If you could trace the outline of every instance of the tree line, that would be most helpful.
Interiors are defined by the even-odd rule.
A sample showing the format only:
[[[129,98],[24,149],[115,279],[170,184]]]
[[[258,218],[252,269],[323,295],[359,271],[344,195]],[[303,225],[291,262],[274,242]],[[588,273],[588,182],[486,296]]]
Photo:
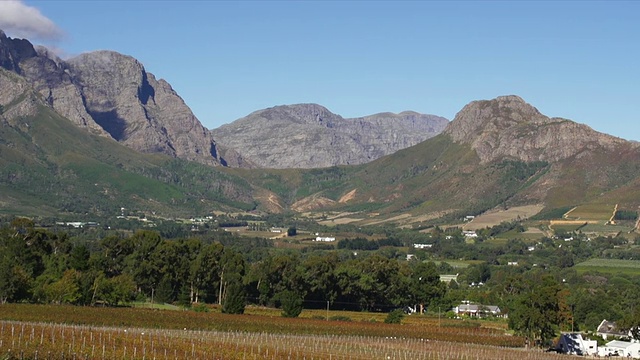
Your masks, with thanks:
[[[303,302],[305,307],[325,308],[328,304],[335,309],[382,311],[412,304],[420,304],[425,307],[443,300],[446,294],[446,285],[440,282],[435,263],[403,262],[376,254],[365,256],[345,255],[330,251],[303,257],[301,252],[280,251],[260,256],[252,255],[249,249],[228,246],[231,240],[227,239],[216,240],[211,234],[209,238],[163,239],[157,231],[138,230],[129,235],[107,235],[92,246],[73,243],[66,233],[35,228],[29,220],[17,219],[0,230],[0,301],[88,305],[103,304],[113,306],[134,300],[184,304],[211,303],[226,305],[251,303],[270,306],[280,306],[292,300]]]
[[[11,223],[0,228],[0,302],[22,302],[114,306],[133,301],[148,301],[186,305],[206,303],[220,304],[224,312],[241,313],[247,304],[281,307],[288,316],[297,315],[302,308],[325,308],[350,310],[387,311],[408,305],[432,312],[441,311],[448,316],[455,316],[449,310],[464,300],[486,305],[497,305],[509,315],[510,328],[532,339],[547,341],[559,330],[593,330],[603,319],[619,321],[623,324],[640,324],[640,279],[632,274],[612,274],[576,271],[574,264],[593,257],[633,257],[638,238],[634,242],[619,236],[589,238],[581,233],[558,234],[559,239],[543,238],[534,244],[515,238],[502,243],[489,241],[492,231],[479,231],[487,239],[472,244],[459,232],[435,229],[428,235],[399,229],[376,241],[362,238],[346,239],[336,244],[309,245],[300,250],[275,249],[271,241],[264,239],[243,239],[227,232],[210,231],[197,238],[189,237],[166,239],[159,232],[146,230],[120,232],[95,230],[96,239],[88,241],[89,233],[84,234],[81,241],[65,232],[36,228],[30,220],[14,219]],[[440,274],[458,274],[457,280],[447,284],[440,281]],[[446,259],[459,259],[473,264],[467,267],[451,266]],[[406,246],[415,242],[432,244],[432,248],[420,250]],[[407,251],[414,255],[414,260],[406,261]],[[502,229],[514,230],[511,224],[503,224]],[[574,239],[569,242],[563,241],[568,235]]]

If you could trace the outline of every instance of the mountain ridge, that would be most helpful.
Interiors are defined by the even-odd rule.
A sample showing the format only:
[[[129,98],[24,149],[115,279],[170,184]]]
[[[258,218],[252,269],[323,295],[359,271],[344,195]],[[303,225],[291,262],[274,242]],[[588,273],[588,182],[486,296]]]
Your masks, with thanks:
[[[296,169],[228,168],[231,157],[248,166],[263,166],[245,154],[234,154],[233,147],[216,142],[210,131],[203,127],[169,84],[147,72],[137,60],[114,52],[96,52],[63,62],[45,49],[36,49],[27,42],[0,36],[0,155],[0,210],[21,208],[36,212],[99,213],[113,212],[123,204],[132,204],[142,209],[170,213],[218,209],[266,212],[340,212],[362,217],[357,224],[367,225],[388,222],[420,227],[430,223],[499,208],[535,204],[549,211],[579,204],[614,202],[623,209],[636,210],[640,201],[640,144],[604,134],[571,120],[548,117],[516,95],[475,101],[462,108],[451,122],[441,119],[444,130],[432,137],[409,146],[391,130],[376,134],[376,125],[402,120],[412,134],[423,128],[422,115],[409,111],[398,114],[383,113],[347,120],[318,104],[282,105],[254,112],[235,124],[237,133],[254,132],[268,141],[262,145],[282,158],[297,159]],[[101,116],[127,117],[119,129]],[[209,160],[206,166],[192,162],[203,160],[180,155],[195,148],[194,154]],[[375,145],[405,147],[385,155]],[[313,161],[328,161],[324,168],[303,169]],[[365,161],[357,165],[336,165],[357,163],[357,153],[367,153]],[[372,144],[357,137],[364,133],[374,140]],[[176,116],[179,120],[169,125],[165,121]]]
[[[111,138],[141,152],[161,153],[214,166],[223,165],[237,166],[250,163],[245,161],[232,149],[219,149],[208,129],[203,126],[180,97],[165,80],[156,80],[154,75],[146,70],[142,64],[130,56],[107,50],[85,53],[67,60],[61,60],[45,48],[35,48],[28,40],[7,38],[4,33],[0,33],[0,66],[25,77],[47,100],[48,104],[59,113],[71,120],[78,126],[86,129],[95,134]],[[220,153],[228,154],[228,158],[221,158]]]
[[[574,155],[587,148],[602,147],[610,150],[619,145],[631,143],[629,141],[598,132],[585,125],[567,119],[547,117],[518,96],[511,95],[498,97],[492,100],[481,100],[471,102],[460,111],[444,132],[452,137],[455,142],[469,143],[478,153],[482,161],[486,163],[502,156],[508,156],[525,161],[558,161]]]
[[[448,122],[445,118],[408,111],[398,114],[382,113],[356,118],[344,118],[317,104],[303,104],[281,105],[255,111],[245,117],[212,130],[219,143],[238,150],[245,157],[264,168],[315,168],[342,165],[352,165],[365,163],[396,151],[416,144],[439,133]]]

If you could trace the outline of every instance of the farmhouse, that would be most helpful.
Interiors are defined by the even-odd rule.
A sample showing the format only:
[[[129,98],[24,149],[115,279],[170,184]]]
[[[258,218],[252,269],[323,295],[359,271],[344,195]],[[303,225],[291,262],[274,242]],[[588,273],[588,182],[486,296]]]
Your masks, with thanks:
[[[314,241],[323,242],[332,242],[336,240],[336,238],[334,237],[325,237],[317,236]]]
[[[473,304],[468,302],[464,302],[456,307],[452,310],[459,316],[466,315],[466,316],[475,317],[498,316],[499,317],[504,316],[498,306],[489,305]]]
[[[477,233],[474,231],[463,231],[463,234],[465,237],[476,238],[478,237]]]
[[[568,333],[566,334],[562,334],[556,346],[557,351],[564,354],[574,355],[589,356],[593,356],[598,354],[598,350],[597,341],[595,340],[584,339],[581,334],[577,333]]]
[[[596,334],[606,340],[609,338],[615,338],[629,335],[628,333],[619,329],[618,328],[615,322],[609,321],[608,322],[605,318],[596,329]]]
[[[434,245],[430,244],[421,244],[415,243],[417,244],[413,244],[413,247],[417,249],[421,249],[430,248]]]

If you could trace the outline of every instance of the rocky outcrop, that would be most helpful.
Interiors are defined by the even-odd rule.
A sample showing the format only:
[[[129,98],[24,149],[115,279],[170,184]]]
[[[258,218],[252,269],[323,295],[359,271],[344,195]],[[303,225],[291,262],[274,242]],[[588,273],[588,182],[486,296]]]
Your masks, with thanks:
[[[499,158],[507,157],[527,161],[543,160],[553,162],[568,158],[587,150],[599,148],[610,150],[619,145],[628,144],[625,140],[597,132],[585,125],[561,118],[550,118],[542,114],[535,108],[517,96],[502,96],[492,100],[474,101],[464,107],[443,132],[450,135],[454,141],[469,144],[476,151],[482,162],[489,162]]]
[[[132,57],[109,51],[99,51],[84,54],[66,61],[61,60],[45,48],[36,49],[26,40],[8,38],[0,30],[0,66],[26,78],[35,89],[42,94],[51,107],[77,125],[95,133],[112,138],[135,150],[148,153],[161,153],[210,165],[252,166],[232,150],[218,148],[208,129],[204,128],[185,103],[166,81],[157,79]],[[220,156],[221,152],[231,156],[228,160]]]
[[[346,119],[317,104],[296,104],[298,105],[279,106],[257,111],[248,116],[211,131],[219,143],[237,150],[245,159],[249,159],[258,166],[269,168],[313,168],[365,163],[399,150],[416,144],[440,133],[449,121],[441,117],[410,112],[404,112],[399,114],[385,113],[358,118]]]

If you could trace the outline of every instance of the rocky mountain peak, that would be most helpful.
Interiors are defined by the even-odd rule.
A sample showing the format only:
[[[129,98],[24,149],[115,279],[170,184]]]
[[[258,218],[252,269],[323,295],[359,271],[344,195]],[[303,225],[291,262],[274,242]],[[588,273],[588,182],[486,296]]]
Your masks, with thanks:
[[[455,141],[470,144],[484,163],[503,157],[514,158],[525,161],[543,160],[548,161],[558,161],[596,147],[611,148],[617,144],[626,143],[624,140],[608,135],[596,132],[587,126],[569,120],[558,118],[550,118],[542,114],[534,107],[517,96],[512,95],[499,97],[491,100],[474,101],[464,107],[444,131]]]
[[[330,126],[343,118],[338,115],[334,114],[323,106],[311,103],[304,104],[282,105],[260,110],[249,115],[250,116],[256,116],[256,115],[273,122],[291,122],[301,124],[303,124]]]
[[[199,121],[170,85],[163,80],[158,80],[135,58],[112,51],[103,50],[85,53],[66,61],[62,60],[49,50],[43,47],[36,48],[27,40],[9,38],[0,30],[0,66],[25,78],[34,89],[39,92],[53,109],[79,126],[87,129],[94,133],[111,138],[141,152],[161,153],[211,165],[250,166],[237,153],[229,149],[222,150],[218,148],[210,133]],[[224,159],[221,154],[229,155],[230,159]]]
[[[491,100],[486,100],[474,101],[466,105],[456,116],[444,132],[452,136],[455,141],[464,141],[480,135],[484,132],[493,132],[519,124],[531,124],[548,122],[550,119],[543,115],[534,107],[526,102],[520,97],[513,95],[501,96]]]
[[[323,106],[315,104],[296,104],[279,106],[253,112],[249,115],[212,131],[218,142],[230,148],[236,149],[243,157],[262,167],[275,168],[313,168],[352,164],[362,164],[416,144],[440,133],[449,121],[440,117],[408,111],[399,114],[385,113],[350,119],[333,113]]]
[[[15,39],[7,37],[5,33],[0,29],[0,67],[21,74],[20,62],[25,59],[37,56],[37,53],[32,44],[28,40],[22,39]]]

